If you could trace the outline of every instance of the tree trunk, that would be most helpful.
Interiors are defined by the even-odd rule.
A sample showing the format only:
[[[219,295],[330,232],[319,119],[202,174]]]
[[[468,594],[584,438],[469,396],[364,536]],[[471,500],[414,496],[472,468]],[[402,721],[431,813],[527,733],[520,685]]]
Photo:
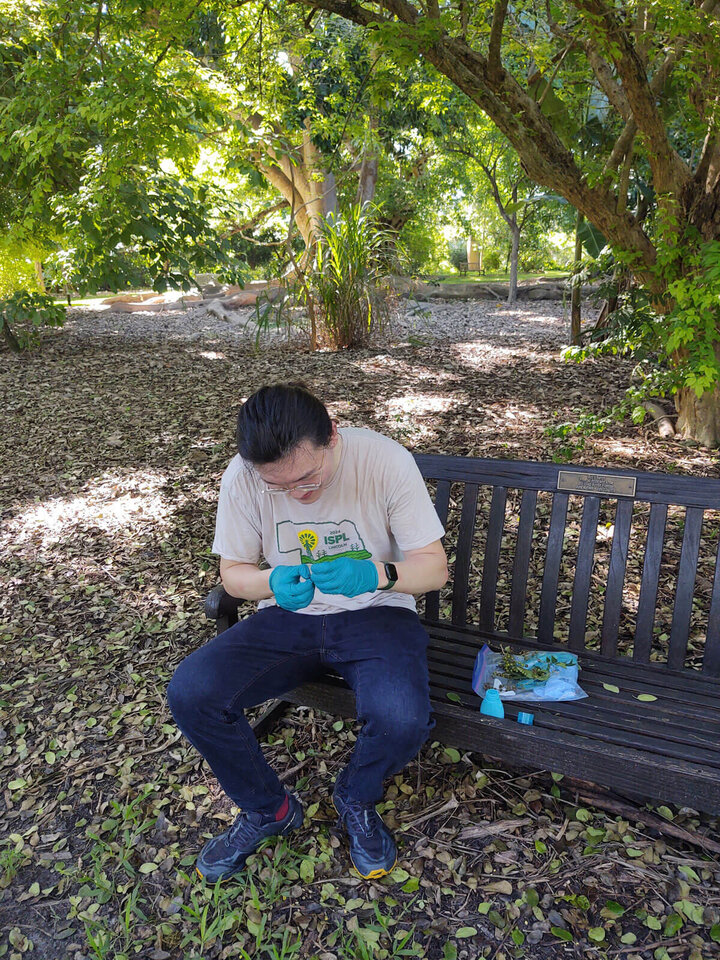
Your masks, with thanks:
[[[576,345],[580,344],[581,322],[581,285],[577,276],[579,272],[582,256],[582,242],[580,234],[580,229],[584,220],[582,213],[577,211],[573,271],[573,280],[571,290],[571,344]]]
[[[35,271],[39,292],[46,296],[47,292],[43,274],[42,263],[38,261],[35,261],[34,264]]]
[[[338,210],[338,200],[335,175],[331,172],[326,173],[322,184],[323,196],[324,216],[327,218],[336,218]]]
[[[519,248],[520,244],[520,229],[517,223],[515,214],[513,214],[512,221],[510,225],[511,235],[510,274],[509,289],[507,301],[510,304],[515,303],[517,299],[518,273]]]
[[[720,241],[720,135],[716,131],[714,139],[706,142],[707,152],[699,164],[694,179],[682,193],[684,220],[696,228],[704,241]],[[675,403],[678,414],[676,432],[685,438],[694,440],[706,447],[720,447],[720,385],[716,385],[714,389],[703,394],[699,399],[692,389],[682,389],[676,394]],[[720,335],[713,345],[716,360],[720,361]]]
[[[678,414],[676,433],[686,439],[691,439],[708,448],[714,448],[720,446],[720,386],[716,386],[713,391],[708,391],[698,398],[694,391],[686,388],[678,391],[675,399],[675,403]],[[720,361],[720,343],[715,343],[715,355]]]
[[[378,176],[379,159],[377,154],[369,154],[365,151],[361,164],[356,202],[363,205],[370,202],[374,199]]]
[[[364,145],[358,183],[358,189],[355,202],[362,205],[373,201],[375,194],[379,169],[379,156],[375,136],[378,124],[376,116],[371,114],[369,124],[368,136]]]
[[[20,344],[6,320],[3,324],[2,331],[5,339],[11,351],[16,354],[20,354],[23,352],[21,344]]]
[[[307,258],[314,245],[319,218],[336,215],[338,201],[334,174],[323,169],[323,157],[312,142],[310,124],[307,120],[302,135],[302,147],[293,156],[267,145],[263,153],[257,150],[251,161],[255,166],[281,194],[290,206],[294,220],[300,232],[306,247],[303,260]],[[255,114],[250,120],[257,130],[262,126],[263,118]]]

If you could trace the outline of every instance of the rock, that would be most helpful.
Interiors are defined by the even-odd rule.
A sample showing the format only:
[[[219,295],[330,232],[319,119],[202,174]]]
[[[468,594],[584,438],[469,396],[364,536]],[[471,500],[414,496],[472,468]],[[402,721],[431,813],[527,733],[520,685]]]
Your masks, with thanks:
[[[140,302],[132,302],[120,301],[113,303],[113,311],[130,313],[144,311],[157,312],[163,310],[173,310],[184,309],[186,304],[198,302],[203,300],[201,294],[183,293],[176,291],[169,291],[160,295],[154,295]]]
[[[418,286],[418,282],[412,278],[399,276],[382,277],[384,283],[386,283],[395,294],[400,297],[407,297],[413,294],[415,290]]]
[[[260,296],[264,294],[269,302],[273,303],[285,295],[285,290],[276,282],[269,283],[261,282],[252,282],[244,289],[230,297],[223,300],[223,304],[230,309],[234,309],[255,304]]]

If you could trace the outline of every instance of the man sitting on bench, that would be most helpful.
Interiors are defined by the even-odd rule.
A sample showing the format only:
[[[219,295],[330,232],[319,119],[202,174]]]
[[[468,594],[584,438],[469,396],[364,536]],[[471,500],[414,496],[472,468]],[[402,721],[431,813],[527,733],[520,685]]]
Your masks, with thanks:
[[[228,830],[204,844],[197,862],[197,873],[211,882],[233,876],[267,836],[287,833],[303,823],[300,800],[286,791],[264,757],[243,710],[281,695],[332,670],[342,676],[355,693],[360,732],[349,762],[336,778],[332,800],[348,836],[352,865],[365,879],[384,876],[396,865],[396,843],[375,809],[383,794],[383,781],[414,758],[432,729],[426,649],[429,637],[419,621],[413,595],[439,589],[448,579],[446,556],[439,537],[445,534],[413,457],[398,442],[365,428],[338,428],[321,402],[300,383],[262,387],[243,404],[238,415],[238,453],[222,474],[213,551],[219,555],[222,584],[231,596],[259,602],[259,610],[204,645],[180,662],[167,689],[168,702],[179,729],[209,764],[226,794],[242,810]],[[271,568],[259,569],[261,555]]]

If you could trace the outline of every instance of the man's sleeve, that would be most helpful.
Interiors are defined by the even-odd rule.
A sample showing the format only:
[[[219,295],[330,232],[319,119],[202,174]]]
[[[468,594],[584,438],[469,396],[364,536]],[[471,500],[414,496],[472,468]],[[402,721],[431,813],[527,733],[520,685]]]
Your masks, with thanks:
[[[237,478],[230,479],[226,472],[221,481],[212,551],[225,559],[239,562],[258,563],[262,552],[261,522],[259,515],[253,508],[252,499],[248,492],[243,492],[242,485],[237,482]]]
[[[421,548],[441,538],[445,532],[443,525],[438,517],[419,468],[409,451],[398,444],[398,449],[392,461],[392,468],[389,478],[388,516],[391,530],[402,552]]]

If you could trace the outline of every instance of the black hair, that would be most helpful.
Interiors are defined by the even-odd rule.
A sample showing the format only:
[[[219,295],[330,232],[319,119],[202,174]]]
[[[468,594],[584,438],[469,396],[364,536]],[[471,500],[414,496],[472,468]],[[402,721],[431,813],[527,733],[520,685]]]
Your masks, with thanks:
[[[277,462],[304,441],[310,441],[319,446],[326,446],[331,438],[332,424],[327,410],[321,401],[302,382],[290,382],[264,386],[251,395],[241,407],[238,414],[237,431],[237,450],[244,461],[260,465]]]

